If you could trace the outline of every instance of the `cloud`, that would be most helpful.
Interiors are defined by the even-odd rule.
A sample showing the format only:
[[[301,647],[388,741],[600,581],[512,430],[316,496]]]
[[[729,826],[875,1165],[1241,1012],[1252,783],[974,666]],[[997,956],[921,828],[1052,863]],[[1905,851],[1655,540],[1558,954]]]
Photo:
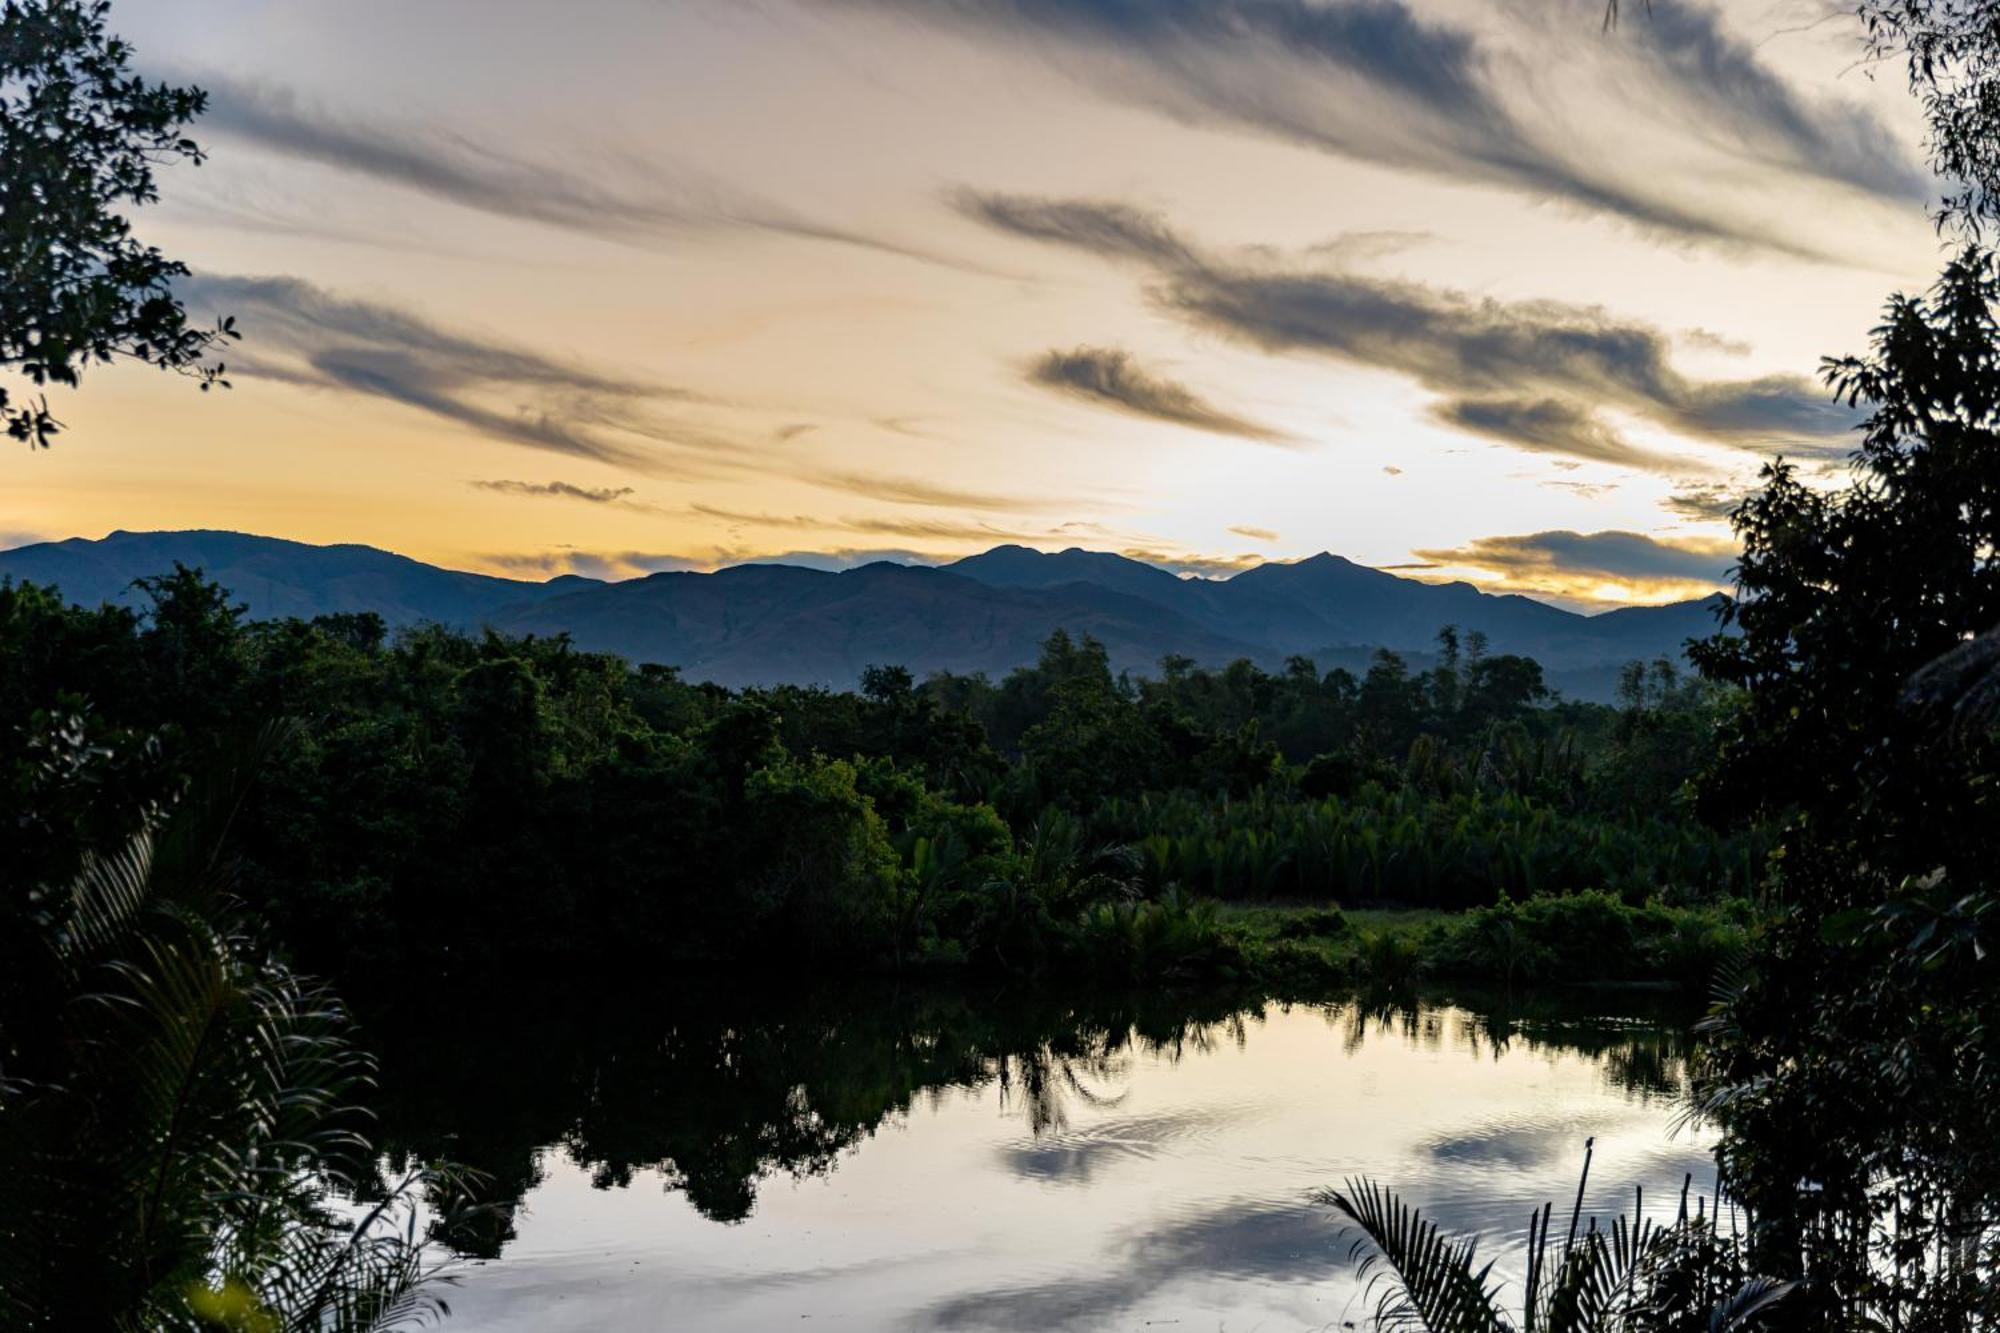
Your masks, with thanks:
[[[1427,231],[1385,229],[1344,232],[1327,241],[1305,247],[1304,253],[1345,265],[1361,263],[1403,252],[1436,239],[1435,234]]]
[[[656,573],[706,570],[713,567],[711,559],[700,555],[633,551],[590,551],[573,548],[559,548],[546,552],[486,554],[480,558],[488,565],[515,575],[551,577],[568,574],[611,581],[617,581]]]
[[[1733,356],[1746,356],[1753,350],[1749,343],[1703,327],[1692,327],[1682,331],[1679,336],[1682,343],[1691,348]]]
[[[245,334],[244,349],[228,358],[232,373],[388,399],[505,441],[598,462],[682,475],[743,468],[736,442],[693,423],[662,417],[659,404],[700,402],[699,395],[675,387],[616,374],[444,327],[384,303],[342,297],[294,277],[204,275],[182,280],[177,289],[192,308],[235,314]]]
[[[837,572],[883,562],[907,565],[934,566],[950,558],[899,548],[837,548],[823,551],[794,551],[758,556],[739,562],[744,564],[785,565],[833,572]]]
[[[1449,425],[1516,445],[1527,450],[1623,465],[1667,465],[1672,459],[1634,446],[1576,402],[1553,398],[1529,400],[1501,399],[1445,400],[1433,406],[1432,415]]]
[[[1266,563],[1266,558],[1260,554],[1206,555],[1168,551],[1156,547],[1128,546],[1117,552],[1127,558],[1152,564],[1174,574],[1206,578],[1226,577]]]
[[[839,547],[816,550],[760,551],[747,547],[712,546],[679,552],[595,551],[566,547],[540,552],[491,553],[478,557],[487,565],[511,574],[550,577],[567,574],[610,580],[623,580],[658,573],[693,572],[705,573],[732,566],[781,564],[835,572],[883,561],[903,564],[935,565],[953,558],[901,548]]]
[[[948,198],[961,213],[992,228],[1029,239],[1056,243],[1111,259],[1138,260],[1169,267],[1193,264],[1197,260],[1192,250],[1155,215],[1121,203],[999,194],[962,189],[952,192]]]
[[[584,487],[557,480],[545,483],[534,483],[515,480],[499,479],[495,480],[475,480],[468,483],[476,488],[522,497],[561,498],[580,500],[596,504],[610,504],[622,501],[634,493],[632,487]]]
[[[1744,497],[1744,487],[1691,481],[1685,481],[1662,502],[1664,507],[1684,518],[1708,522],[1727,522]]]
[[[1662,601],[1698,596],[1724,586],[1738,555],[1734,542],[1725,539],[1656,537],[1629,531],[1581,532],[1553,530],[1528,534],[1480,537],[1459,547],[1418,549],[1412,555],[1441,567],[1477,570],[1486,576],[1485,581],[1504,590],[1541,593],[1587,601]]]
[[[719,181],[653,161],[569,151],[559,161],[531,159],[460,134],[424,127],[366,121],[309,105],[291,91],[204,72],[197,79],[211,97],[202,128],[276,152],[416,190],[466,208],[514,220],[534,222],[619,243],[652,247],[663,244],[669,234],[694,230],[747,230],[863,248],[929,262],[963,266],[914,247],[819,221]]]
[[[1551,479],[1536,483],[1543,488],[1564,490],[1585,499],[1594,500],[1617,491],[1620,487],[1615,483],[1592,483]]]
[[[1289,436],[1214,407],[1186,386],[1152,375],[1134,364],[1129,353],[1119,349],[1080,347],[1070,351],[1050,351],[1028,368],[1029,381],[1100,405],[1165,422],[1266,443],[1296,443]]]
[[[1845,103],[1808,105],[1706,6],[1659,5],[1658,22],[1629,25],[1638,41],[1603,39],[1572,7],[1514,3],[1485,7],[1482,32],[1444,23],[1393,0],[843,0],[924,24],[1002,35],[1111,98],[1152,108],[1185,123],[1238,127],[1314,149],[1465,183],[1489,184],[1675,237],[1812,253],[1775,232],[1770,218],[1751,208],[1731,211],[1728,191],[1678,189],[1686,174],[1647,171],[1627,154],[1606,154],[1568,121],[1581,109],[1601,120],[1616,112],[1651,143],[1684,125],[1678,141],[1749,176],[1797,175],[1904,204],[1923,199],[1924,175],[1892,133],[1868,109]],[[1571,92],[1619,100],[1578,108]]]
[[[1227,528],[1228,532],[1254,540],[1266,542],[1276,542],[1280,540],[1280,533],[1269,529],[1247,525],[1233,525]]]
[[[837,469],[817,469],[798,472],[798,477],[815,485],[892,503],[990,511],[1027,511],[1074,507],[1076,497],[1064,498],[972,489],[923,479],[871,474]]]
[[[686,509],[687,516],[730,524],[734,527],[797,532],[844,532],[872,536],[968,543],[1028,543],[1152,541],[1141,534],[1120,534],[1092,521],[1070,521],[1051,526],[1031,524],[1004,525],[982,520],[947,517],[844,516],[799,513],[789,514],[736,510],[697,502]],[[1161,553],[1151,548],[1124,551],[1134,558],[1153,560],[1168,568],[1206,568],[1229,561],[1251,561],[1253,557],[1217,558]]]
[[[1684,95],[1684,100],[1704,111],[1709,122],[1730,128],[1745,155],[1775,167],[1801,169],[1896,201],[1927,202],[1932,178],[1911,155],[1908,145],[1871,111],[1854,104],[1830,102],[1811,104],[1760,59],[1754,45],[1724,30],[1721,11],[1702,3],[1655,4],[1645,20],[1626,29],[1637,47],[1636,62]]]
[[[1548,301],[1501,301],[1410,281],[1324,269],[1235,261],[1205,253],[1159,219],[1122,204],[1072,200],[1057,204],[986,199],[1005,205],[981,211],[988,223],[1028,238],[1105,254],[1100,235],[1134,231],[1156,239],[1140,251],[1155,275],[1151,296],[1158,308],[1190,325],[1272,353],[1313,354],[1403,375],[1442,396],[1435,412],[1450,423],[1533,451],[1642,468],[1686,467],[1667,455],[1631,444],[1595,415],[1598,408],[1621,409],[1687,436],[1761,452],[1783,445],[1790,452],[1824,456],[1845,451],[1842,441],[1859,417],[1805,377],[1776,375],[1744,380],[1695,381],[1671,364],[1672,337],[1653,325],[1612,315],[1601,308]],[[1038,223],[1053,212],[1067,220],[1059,229]]]
[[[1453,401],[1444,409],[1467,425],[1537,450],[1637,466],[1657,466],[1666,460],[1589,423],[1592,407],[1611,405],[1686,434],[1761,451],[1782,441],[1828,451],[1858,420],[1821,386],[1799,375],[1739,381],[1693,382],[1672,368],[1669,337],[1653,326],[1611,315],[1601,309],[1543,301],[1503,302],[1416,283],[1323,272],[1266,272],[1211,266],[1171,274],[1156,296],[1164,307],[1196,326],[1275,352],[1309,352],[1403,374]]]
[[[782,531],[838,531],[921,540],[993,542],[1044,541],[1060,539],[1061,534],[1050,529],[1005,527],[983,522],[945,518],[837,517],[809,514],[776,514],[732,510],[699,502],[689,507],[689,515],[739,526]]]

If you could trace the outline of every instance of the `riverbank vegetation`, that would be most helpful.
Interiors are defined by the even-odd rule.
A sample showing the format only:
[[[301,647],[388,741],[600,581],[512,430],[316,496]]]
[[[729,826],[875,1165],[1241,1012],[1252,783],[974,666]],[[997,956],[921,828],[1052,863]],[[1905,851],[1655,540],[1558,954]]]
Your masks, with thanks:
[[[71,871],[111,810],[160,804],[247,729],[291,719],[232,825],[244,896],[304,963],[361,980],[413,965],[456,972],[637,957],[668,967],[806,961],[828,972],[976,969],[1125,978],[1350,977],[1394,967],[1504,979],[1691,978],[1686,942],[1719,940],[1745,922],[1768,843],[1756,829],[1715,832],[1694,820],[1683,799],[1722,697],[1661,663],[1631,670],[1620,707],[1553,701],[1535,664],[1441,636],[1439,665],[1417,673],[1386,652],[1362,678],[1295,659],[1276,675],[1243,661],[1217,671],[1170,659],[1155,679],[1114,676],[1101,646],[1056,632],[1036,663],[997,682],[872,668],[854,693],[791,686],[733,692],[547,639],[514,639],[425,627],[391,635],[372,614],[255,623],[195,570],[142,580],[146,609],[68,607],[55,589],[0,587],[0,713],[16,742],[67,730],[118,757],[95,800],[71,803],[1,855],[42,881]],[[1328,949],[1227,921],[1214,902],[1482,911],[1459,928],[1349,935]],[[1572,927],[1590,932],[1582,950],[1554,938]],[[1635,943],[1602,949],[1606,929]]]

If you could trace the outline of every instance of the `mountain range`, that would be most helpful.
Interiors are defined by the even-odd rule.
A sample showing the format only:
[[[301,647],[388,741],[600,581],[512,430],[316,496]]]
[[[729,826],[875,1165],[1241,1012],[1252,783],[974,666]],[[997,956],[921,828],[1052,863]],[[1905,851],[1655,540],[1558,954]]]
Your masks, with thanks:
[[[1099,638],[1116,668],[1150,672],[1169,653],[1216,665],[1244,656],[1272,668],[1293,654],[1360,669],[1377,647],[1397,650],[1423,665],[1443,625],[1486,635],[1490,651],[1536,657],[1558,689],[1575,698],[1608,698],[1620,665],[1635,658],[1678,657],[1686,640],[1714,632],[1714,599],[1583,615],[1525,597],[1489,594],[1465,583],[1431,584],[1394,575],[1329,554],[1253,568],[1223,580],[1188,579],[1121,555],[1077,549],[1048,553],[1010,544],[936,568],[879,562],[839,572],[765,563],[608,581],[568,575],[537,582],[445,569],[365,545],[322,546],[225,531],[117,532],[100,540],[72,539],[0,551],[0,578],[54,585],[77,604],[138,603],[134,578],[170,571],[175,562],[201,568],[262,619],[372,609],[394,626],[428,622],[514,633],[569,634],[580,647],[681,667],[686,676],[733,686],[787,682],[850,686],[869,663],[901,663],[921,677],[935,670],[999,674],[1034,660],[1040,643],[1056,627]]]

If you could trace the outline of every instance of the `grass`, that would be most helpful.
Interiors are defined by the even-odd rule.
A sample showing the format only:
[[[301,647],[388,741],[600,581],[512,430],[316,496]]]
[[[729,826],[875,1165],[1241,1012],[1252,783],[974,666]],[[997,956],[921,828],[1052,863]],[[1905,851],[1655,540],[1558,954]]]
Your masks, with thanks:
[[[1399,987],[1425,980],[1452,980],[1527,986],[1635,984],[1678,987],[1700,993],[1723,960],[1742,947],[1755,923],[1755,910],[1739,899],[1703,907],[1628,906],[1609,894],[1581,894],[1504,903],[1463,912],[1416,909],[1342,909],[1333,904],[1265,903],[1220,905],[1216,921],[1243,958],[1246,970],[1281,991],[1308,992],[1353,985]]]

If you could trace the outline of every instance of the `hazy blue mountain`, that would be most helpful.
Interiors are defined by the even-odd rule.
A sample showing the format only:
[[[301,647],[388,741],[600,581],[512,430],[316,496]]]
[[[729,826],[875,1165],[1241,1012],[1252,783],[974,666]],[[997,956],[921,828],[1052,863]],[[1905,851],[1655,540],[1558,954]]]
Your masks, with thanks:
[[[1492,651],[1532,655],[1553,669],[1621,664],[1635,657],[1675,656],[1684,640],[1713,633],[1713,599],[1585,616],[1522,596],[1486,594],[1469,583],[1427,584],[1324,553],[1292,563],[1261,565],[1224,580],[1182,580],[1152,565],[1113,554],[1075,549],[1046,554],[1018,546],[1002,546],[945,567],[1000,586],[1048,588],[1082,581],[1148,598],[1229,639],[1259,644],[1267,655],[1305,654],[1329,666],[1383,646],[1403,652],[1428,652],[1444,624],[1486,634]]]
[[[869,663],[900,663],[916,671],[984,671],[996,677],[1035,658],[1038,644],[1057,626],[1101,639],[1118,669],[1151,670],[1166,654],[1183,654],[1208,665],[1247,656],[1273,668],[1295,653],[1329,666],[1363,667],[1374,648],[1389,647],[1424,662],[1444,624],[1486,634],[1490,651],[1524,653],[1542,661],[1552,680],[1573,697],[1608,698],[1620,664],[1635,658],[1678,656],[1685,640],[1713,632],[1712,600],[1584,616],[1524,597],[1486,594],[1466,583],[1425,584],[1327,554],[1252,569],[1225,580],[1187,580],[1126,556],[1075,549],[1050,554],[1008,545],[936,569],[880,563],[838,573],[778,565],[739,566],[710,574],[667,573],[613,583],[570,576],[537,583],[443,569],[362,545],[320,546],[227,532],[114,533],[98,542],[76,539],[0,551],[0,577],[58,585],[74,602],[133,602],[132,579],[170,570],[176,561],[205,569],[262,618],[374,609],[395,625],[429,621],[523,633],[568,633],[582,647],[680,666],[689,677],[734,685],[787,682],[850,686]]]
[[[710,574],[664,573],[513,607],[492,617],[496,628],[515,633],[570,633],[581,646],[618,653],[634,660],[672,662],[691,677],[732,685],[787,682],[850,686],[868,664],[902,663],[920,675],[939,670],[993,673],[1034,661],[1041,641],[1057,626],[1100,639],[1117,668],[1148,669],[1166,652],[1181,651],[1208,663],[1260,655],[1259,645],[1227,639],[1153,601],[1081,581],[1045,588],[995,587],[945,570],[878,563],[838,573],[783,566],[738,566]]]
[[[395,626],[429,621],[472,626],[502,607],[597,584],[574,575],[547,582],[510,579],[444,569],[365,545],[347,544],[324,546],[226,531],[193,530],[167,532],[113,532],[101,540],[71,539],[0,551],[0,577],[58,586],[73,603],[141,605],[145,598],[130,586],[135,578],[171,572],[175,562],[199,568],[230,590],[255,618],[309,617],[329,613],[373,610]]]

